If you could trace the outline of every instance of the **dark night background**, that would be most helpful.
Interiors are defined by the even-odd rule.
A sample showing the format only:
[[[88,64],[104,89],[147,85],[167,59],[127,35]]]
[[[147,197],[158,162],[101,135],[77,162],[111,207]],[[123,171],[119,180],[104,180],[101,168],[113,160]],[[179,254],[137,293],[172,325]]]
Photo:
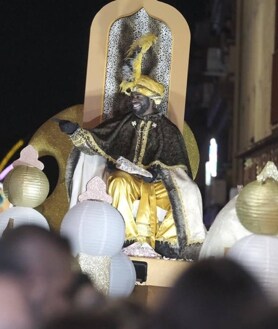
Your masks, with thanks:
[[[84,97],[88,47],[90,26],[94,16],[102,7],[111,1],[85,0],[44,0],[40,1],[30,0],[0,0],[0,51],[1,61],[0,84],[1,131],[1,138],[0,159],[2,159],[9,149],[21,138],[27,142],[40,125],[53,115],[70,106],[83,103]],[[172,5],[183,14],[192,30],[195,22],[205,15],[203,8],[204,0],[180,0],[178,1],[163,1]]]

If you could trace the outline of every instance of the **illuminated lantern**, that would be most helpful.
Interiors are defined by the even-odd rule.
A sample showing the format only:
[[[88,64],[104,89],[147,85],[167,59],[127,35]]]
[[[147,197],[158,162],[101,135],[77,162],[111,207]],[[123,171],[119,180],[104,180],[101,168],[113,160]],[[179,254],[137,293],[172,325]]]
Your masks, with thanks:
[[[83,253],[95,256],[112,256],[119,252],[123,246],[125,235],[125,225],[122,217],[118,210],[111,205],[109,203],[97,200],[86,200],[77,204],[68,211],[63,219],[60,230],[61,234],[67,237],[71,242],[73,252],[74,256]]]
[[[94,177],[87,185],[87,190],[79,196],[79,202],[69,210],[63,219],[60,231],[61,235],[67,237],[71,243],[73,255],[78,259],[81,270],[89,275],[98,290],[111,296],[128,296],[134,288],[136,279],[135,270],[133,263],[121,250],[125,239],[125,224],[122,216],[118,210],[111,205],[112,199],[106,192],[106,184],[98,177]]]
[[[47,177],[42,171],[44,167],[44,164],[38,160],[38,153],[32,145],[29,145],[20,152],[20,158],[13,162],[13,169],[9,172],[4,181],[3,186],[4,192],[11,204],[15,206],[28,207],[34,208],[40,205],[46,198],[49,192],[49,182]]]
[[[237,215],[243,226],[252,233],[259,234],[278,235],[278,229],[278,174],[276,166],[272,162],[268,162],[261,174],[257,176],[257,180],[246,185],[239,194],[236,204],[236,209]]]
[[[32,224],[44,227],[45,229],[49,229],[48,223],[44,216],[33,208],[39,206],[46,198],[49,192],[49,182],[46,176],[42,171],[44,167],[43,163],[38,160],[38,153],[30,144],[20,152],[20,158],[12,163],[13,168],[5,178],[3,185],[4,194],[13,206],[7,209],[0,214],[0,235],[2,235],[5,230],[25,224],[26,225],[32,225]]]
[[[232,258],[238,262],[250,272],[258,280],[269,295],[278,300],[278,252],[277,254],[278,246],[278,238],[273,236],[252,234],[239,240],[228,250],[227,255],[228,257]]]
[[[10,202],[15,206],[30,207],[34,208],[40,205],[46,198],[49,192],[49,182],[45,174],[39,169],[35,167],[31,167],[26,165],[19,165],[21,166],[16,166],[13,170],[9,172],[5,179],[3,184],[4,192]]]
[[[16,227],[25,224],[32,224],[44,227],[44,228],[49,230],[49,226],[44,216],[34,209],[33,208],[25,207],[13,207],[8,209],[1,213],[0,214],[0,237],[7,226],[10,219],[13,219],[13,227]]]
[[[236,213],[235,204],[236,204],[237,196],[235,196],[219,211],[208,232],[205,239],[200,251],[199,259],[211,257],[219,257],[224,256],[226,251],[237,241],[242,238],[252,233],[245,228],[241,223]]]
[[[109,296],[114,297],[118,297],[129,296],[132,292],[134,288],[136,281],[136,275],[135,268],[131,260],[121,251],[115,255],[111,259],[110,279],[109,292]]]

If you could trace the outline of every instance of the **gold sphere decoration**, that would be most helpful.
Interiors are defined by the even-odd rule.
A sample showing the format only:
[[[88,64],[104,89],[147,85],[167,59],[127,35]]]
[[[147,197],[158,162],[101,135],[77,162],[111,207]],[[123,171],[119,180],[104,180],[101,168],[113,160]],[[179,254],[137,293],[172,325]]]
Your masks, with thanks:
[[[257,234],[261,234],[274,235],[278,234],[278,182],[270,177],[263,182],[258,181],[254,181],[246,185],[239,193],[236,203],[236,211],[239,219],[243,226],[251,232]]]
[[[40,205],[46,198],[49,192],[49,182],[47,176],[39,169],[35,167],[31,167],[26,165],[19,165],[9,172],[4,181],[3,186],[4,192],[11,204],[15,206],[29,207],[34,208]]]

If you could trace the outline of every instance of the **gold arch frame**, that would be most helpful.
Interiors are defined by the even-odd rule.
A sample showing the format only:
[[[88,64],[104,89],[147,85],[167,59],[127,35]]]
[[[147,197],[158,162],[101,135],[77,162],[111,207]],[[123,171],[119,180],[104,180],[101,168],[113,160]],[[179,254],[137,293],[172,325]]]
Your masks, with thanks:
[[[190,41],[190,31],[187,22],[180,12],[173,7],[165,3],[155,0],[115,0],[103,7],[95,16],[92,23],[90,33],[89,47],[85,93],[83,123],[85,128],[92,128],[101,121],[103,110],[103,101],[105,81],[106,65],[109,32],[111,26],[117,19],[132,15],[142,8],[152,17],[158,19],[167,25],[171,31],[173,36],[172,51],[172,58],[170,74],[170,82],[168,104],[168,118],[177,125],[181,132],[183,131],[188,69]]]

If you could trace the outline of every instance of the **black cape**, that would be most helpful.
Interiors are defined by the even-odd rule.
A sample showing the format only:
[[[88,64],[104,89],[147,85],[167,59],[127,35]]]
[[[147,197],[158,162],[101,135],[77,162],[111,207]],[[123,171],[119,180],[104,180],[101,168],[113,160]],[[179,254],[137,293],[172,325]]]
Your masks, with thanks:
[[[192,177],[189,162],[188,155],[183,136],[177,127],[167,118],[161,114],[153,114],[148,116],[140,117],[136,116],[132,111],[122,116],[106,120],[90,131],[90,136],[82,134],[82,129],[78,129],[73,135],[77,134],[78,137],[71,136],[75,141],[75,145],[85,153],[90,154],[90,147],[94,151],[105,157],[109,161],[115,162],[121,156],[142,167],[147,168],[158,166],[167,169],[178,167],[184,168],[190,177]]]

